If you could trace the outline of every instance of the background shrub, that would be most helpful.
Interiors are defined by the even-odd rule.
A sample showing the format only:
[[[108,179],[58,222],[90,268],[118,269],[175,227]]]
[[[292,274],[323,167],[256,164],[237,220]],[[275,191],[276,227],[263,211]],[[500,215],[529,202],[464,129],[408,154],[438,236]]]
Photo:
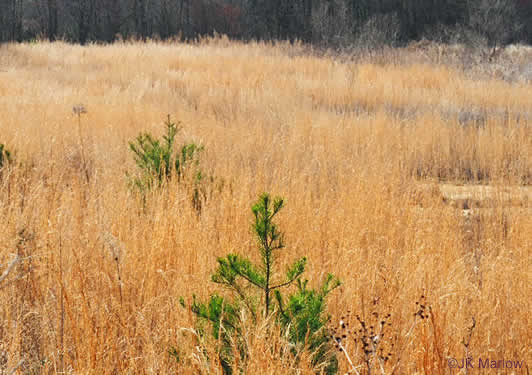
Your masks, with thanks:
[[[1,168],[6,164],[11,162],[12,160],[11,152],[6,148],[5,148],[4,144],[1,144],[0,142],[0,168]]]
[[[131,185],[139,191],[144,193],[154,188],[159,188],[173,178],[182,183],[186,183],[190,191],[192,203],[197,211],[201,211],[203,201],[206,197],[206,192],[203,185],[203,174],[200,168],[200,154],[203,150],[203,146],[199,146],[195,143],[186,143],[176,148],[176,136],[180,129],[169,117],[165,123],[166,132],[161,139],[157,139],[149,133],[140,133],[134,141],[129,143],[130,148],[137,166],[137,173],[133,176],[129,176]]]

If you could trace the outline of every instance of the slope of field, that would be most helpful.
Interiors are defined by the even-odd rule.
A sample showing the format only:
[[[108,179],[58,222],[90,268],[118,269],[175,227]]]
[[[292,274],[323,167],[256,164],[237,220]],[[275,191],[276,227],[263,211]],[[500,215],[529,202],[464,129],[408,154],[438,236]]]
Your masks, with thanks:
[[[217,39],[193,45],[155,43],[75,46],[57,42],[0,46],[0,142],[15,152],[16,166],[3,169],[0,175],[0,275],[0,329],[0,374],[18,366],[23,373],[130,374],[145,373],[214,374],[222,372],[214,357],[201,350],[214,351],[217,343],[190,333],[196,319],[178,303],[181,296],[190,304],[193,294],[203,298],[220,289],[209,280],[218,256],[233,252],[254,256],[255,241],[250,232],[251,205],[263,190],[285,197],[286,207],[278,219],[287,239],[283,264],[299,256],[308,256],[311,284],[318,285],[328,271],[338,276],[344,284],[330,295],[328,309],[333,324],[350,311],[352,315],[391,314],[390,341],[396,343],[383,373],[448,374],[448,358],[481,358],[531,361],[531,272],[532,226],[530,185],[532,181],[532,84],[521,81],[508,82],[488,75],[474,78],[455,66],[383,58],[352,61],[309,55],[300,46],[235,43]],[[143,130],[159,136],[168,113],[183,126],[178,138],[204,144],[203,166],[211,174],[225,180],[227,187],[207,200],[200,216],[195,213],[185,189],[176,182],[148,196],[145,208],[128,187],[126,172],[136,168],[128,144]],[[283,351],[283,338],[266,330],[267,323],[247,327],[250,354],[245,373],[313,373],[308,356],[295,363]],[[422,294],[431,310],[427,318],[412,326]],[[488,191],[490,204],[464,206],[454,200],[480,200],[478,191]],[[351,346],[353,362],[362,366],[364,357]],[[78,119],[71,109],[80,103],[88,110]],[[339,352],[341,374],[351,368]],[[15,253],[22,259],[6,273]],[[176,347],[181,361],[167,353]]]

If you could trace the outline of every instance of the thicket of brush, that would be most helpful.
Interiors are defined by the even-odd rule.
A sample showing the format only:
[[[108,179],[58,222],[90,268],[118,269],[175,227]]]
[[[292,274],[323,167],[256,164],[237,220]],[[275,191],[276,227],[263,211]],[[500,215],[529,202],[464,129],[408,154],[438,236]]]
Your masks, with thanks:
[[[18,369],[25,373],[140,373],[221,374],[225,365],[265,374],[316,373],[315,353],[295,345],[285,325],[273,323],[276,316],[240,311],[238,337],[202,334],[192,305],[216,294],[231,299],[236,295],[210,280],[222,257],[235,252],[261,265],[256,239],[250,233],[250,207],[264,190],[277,193],[289,203],[276,219],[288,245],[276,266],[287,270],[294,260],[306,257],[307,290],[318,290],[329,271],[343,281],[328,297],[324,316],[331,315],[326,332],[335,348],[339,371],[366,372],[447,374],[449,357],[530,360],[529,283],[532,223],[530,200],[505,200],[502,190],[520,186],[521,192],[530,189],[532,170],[532,84],[464,71],[457,66],[433,63],[408,50],[394,50],[353,61],[307,55],[299,46],[234,43],[220,40],[194,45],[144,43],[81,47],[58,43],[8,45],[0,51],[0,140],[16,157],[0,167],[0,373]],[[152,147],[168,130],[160,125],[168,113],[183,124],[174,145],[201,144],[201,173],[225,184],[203,200],[200,213],[191,201],[194,179],[165,178],[140,196],[130,185],[138,165],[129,144],[142,132],[152,135]],[[490,184],[496,192],[491,206],[467,212],[452,206],[437,186],[441,184]],[[245,353],[220,360],[220,337],[227,337],[226,348],[237,354],[245,343]],[[287,296],[298,292],[296,284],[286,288]],[[74,104],[82,102],[84,111],[71,112]]]

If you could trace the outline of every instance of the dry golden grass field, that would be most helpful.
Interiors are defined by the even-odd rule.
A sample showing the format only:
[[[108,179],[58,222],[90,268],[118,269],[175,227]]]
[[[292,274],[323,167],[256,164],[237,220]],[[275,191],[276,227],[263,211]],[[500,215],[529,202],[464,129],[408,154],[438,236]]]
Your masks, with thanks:
[[[242,44],[220,39],[191,44],[151,42],[77,46],[60,42],[0,45],[0,140],[14,155],[12,163],[5,164],[0,173],[0,374],[222,374],[214,339],[195,333],[196,317],[179,303],[225,291],[209,280],[218,258],[232,251],[258,259],[251,229],[251,205],[264,190],[284,197],[287,206],[277,217],[286,242],[281,264],[302,256],[308,256],[307,278],[317,287],[329,271],[343,282],[329,295],[327,306],[333,327],[350,312],[353,327],[356,314],[370,321],[373,312],[391,314],[387,347],[394,343],[391,359],[374,369],[379,374],[458,374],[460,369],[449,369],[449,359],[471,357],[475,368],[460,373],[529,374],[532,363],[531,285],[532,261],[532,82],[496,70],[430,58],[418,51],[406,49],[359,57],[317,55],[298,45]],[[206,147],[200,160],[205,171],[225,182],[224,188],[209,195],[199,215],[191,204],[188,188],[174,180],[147,195],[144,203],[130,187],[125,173],[136,168],[128,143],[144,130],[160,137],[168,114],[182,125],[179,141],[191,140]],[[254,374],[314,374],[309,353],[295,361],[283,334],[262,317],[257,324],[244,324],[248,358],[234,363],[235,373]],[[347,349],[354,366],[338,351],[339,373],[367,374],[363,355],[353,342]],[[478,359],[523,361],[523,367],[479,369]],[[71,109],[81,103],[88,113],[77,115]],[[426,319],[419,319],[419,300],[425,307]],[[532,59],[530,54],[514,59],[515,64]],[[180,360],[168,353],[174,348]]]

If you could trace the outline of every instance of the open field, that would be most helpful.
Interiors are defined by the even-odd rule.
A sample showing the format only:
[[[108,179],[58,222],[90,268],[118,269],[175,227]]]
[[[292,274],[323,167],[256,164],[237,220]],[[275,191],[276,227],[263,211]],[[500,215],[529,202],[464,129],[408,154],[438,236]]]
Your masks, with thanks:
[[[528,369],[491,369],[485,373],[528,373],[532,362],[531,288],[532,270],[532,82],[490,74],[470,73],[456,65],[431,62],[406,49],[355,61],[310,55],[300,46],[232,43],[222,39],[192,45],[154,43],[75,46],[57,42],[0,46],[0,142],[15,153],[16,164],[2,169],[0,176],[0,276],[0,340],[0,374],[16,367],[24,374],[217,374],[222,372],[213,355],[206,359],[197,348],[213,351],[217,343],[182,330],[196,326],[193,314],[179,304],[180,296],[189,304],[193,294],[203,298],[220,289],[209,279],[219,257],[231,252],[253,255],[256,243],[250,232],[251,205],[263,190],[285,197],[286,206],[278,220],[286,236],[286,260],[308,256],[307,276],[315,286],[331,271],[344,283],[327,300],[333,323],[349,312],[367,317],[374,311],[391,314],[391,337],[397,336],[391,359],[381,370],[388,374],[449,374],[448,359],[472,356],[478,368],[478,359],[526,361]],[[175,181],[149,194],[145,207],[128,186],[126,172],[136,168],[128,143],[144,130],[160,136],[168,113],[184,127],[178,137],[205,145],[202,164],[208,173],[224,179],[226,187],[209,198],[198,216],[184,187]],[[267,322],[245,326],[250,355],[243,373],[280,374],[313,374],[309,358],[304,356],[297,365],[283,350],[283,338],[267,330]],[[427,318],[412,326],[422,294],[431,310]],[[71,109],[81,103],[88,111],[78,119]],[[350,370],[347,361],[339,352],[340,374]],[[363,365],[363,357],[352,350],[354,365]],[[15,253],[22,259],[7,272]],[[167,353],[176,347],[181,361]]]

